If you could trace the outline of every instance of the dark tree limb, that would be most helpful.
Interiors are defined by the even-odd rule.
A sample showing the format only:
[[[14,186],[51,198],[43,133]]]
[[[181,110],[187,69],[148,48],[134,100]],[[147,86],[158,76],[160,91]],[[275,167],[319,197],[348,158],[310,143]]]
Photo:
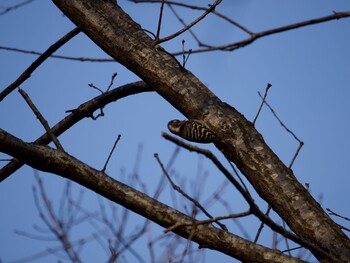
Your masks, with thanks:
[[[94,191],[98,194],[131,210],[149,219],[166,228],[176,225],[173,232],[185,238],[191,237],[191,240],[198,243],[203,248],[208,248],[220,251],[228,255],[239,259],[245,262],[304,262],[304,261],[285,255],[279,251],[258,245],[230,233],[214,227],[210,224],[203,224],[186,215],[172,208],[165,205],[141,192],[134,189],[110,177],[104,173],[93,168],[64,152],[53,149],[45,145],[26,143],[1,129],[0,130],[0,150],[37,169],[43,171],[56,174],[82,185]]]
[[[133,21],[114,1],[90,0],[52,0],[69,19],[70,19],[89,37],[108,54],[136,74],[152,87],[165,99],[188,118],[202,120],[220,141],[215,145],[233,162],[247,178],[261,197],[266,200],[297,235],[330,254],[339,261],[350,261],[350,241],[340,229],[322,209],[316,201],[296,179],[292,171],[288,169],[264,141],[262,137],[250,122],[234,108],[218,99],[213,93],[190,72],[180,66],[174,58],[162,50],[153,47],[153,41],[138,24]],[[331,260],[316,251],[312,251],[319,260]]]

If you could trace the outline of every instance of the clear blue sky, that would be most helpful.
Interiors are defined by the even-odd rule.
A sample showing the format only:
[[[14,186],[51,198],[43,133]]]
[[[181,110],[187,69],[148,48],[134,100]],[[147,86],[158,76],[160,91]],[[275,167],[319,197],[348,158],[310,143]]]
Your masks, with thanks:
[[[287,126],[305,143],[293,167],[294,173],[301,183],[309,183],[311,192],[316,199],[323,195],[322,206],[349,217],[349,190],[350,180],[348,168],[350,141],[349,105],[350,91],[350,19],[342,19],[303,28],[263,38],[246,47],[231,53],[219,52],[191,55],[186,66],[221,99],[235,107],[249,119],[253,120],[260,103],[257,91],[263,92],[268,82],[273,85],[268,96],[268,101]],[[108,106],[104,110],[106,116],[95,121],[85,119],[59,138],[67,152],[96,168],[101,168],[118,134],[123,134],[108,168],[109,175],[126,183],[133,170],[138,147],[142,143],[143,149],[139,172],[140,178],[147,183],[147,189],[151,194],[162,173],[152,154],[157,152],[165,164],[170,159],[175,147],[160,136],[161,131],[165,131],[168,120],[184,117],[154,92],[129,97]],[[114,87],[139,79],[117,63],[95,63],[48,59],[21,87],[27,92],[51,125],[55,124],[65,116],[66,112],[99,94],[87,85],[91,82],[105,90],[113,73],[118,72]],[[32,187],[35,183],[33,170],[29,167],[24,167],[0,184],[0,259],[4,262],[12,262],[58,244],[32,240],[14,233],[15,229],[36,233],[32,225],[43,226],[33,200]],[[224,0],[217,10],[256,32],[305,20],[330,15],[334,11],[350,11],[350,2],[345,0],[323,1],[260,1]],[[0,45],[41,52],[74,27],[50,1],[38,1],[0,17]],[[0,127],[26,141],[34,141],[44,130],[16,90],[0,103]],[[200,199],[204,201],[224,180],[222,175],[206,160],[182,149],[172,169],[175,175],[187,179],[189,192],[198,175],[198,167],[209,176]],[[288,165],[298,146],[297,142],[281,127],[268,110],[264,108],[257,122],[257,128],[274,151]],[[243,36],[237,29],[211,16],[194,28],[203,42],[210,44],[224,44]],[[0,86],[1,90],[16,79],[34,60],[35,56],[0,50]],[[144,28],[155,32],[157,23],[158,4],[136,5],[123,0],[118,3]],[[69,56],[103,58],[108,57],[86,37],[82,33],[57,52]],[[65,180],[54,175],[40,173],[54,206],[57,208]],[[236,213],[243,211],[247,206],[230,186],[222,195]],[[189,33],[163,45],[171,51],[181,51],[181,40],[185,39],[187,48],[197,48]],[[162,33],[163,37],[181,27],[167,9]],[[83,252],[85,262],[98,262],[106,257],[104,251],[90,246],[95,253]],[[97,210],[98,198],[85,188],[84,206],[93,212]],[[253,237],[257,227],[257,220],[249,219],[240,221]],[[232,262],[232,259],[215,252],[207,251],[207,263],[214,257],[221,262]],[[177,8],[186,22],[193,20],[201,13]],[[137,248],[142,256],[148,257],[146,239],[137,243]],[[132,216],[128,222],[128,229],[142,222],[140,217]],[[214,216],[226,213],[222,206],[209,207]],[[171,194],[162,194],[160,200],[172,205]],[[75,232],[76,238],[92,228],[86,225]],[[271,233],[267,233],[262,237],[266,245],[271,245]],[[52,262],[57,257],[49,256],[34,262]],[[3,0],[0,7],[9,6],[18,1]],[[73,183],[74,192],[78,193],[83,188]],[[237,228],[233,226],[232,231],[241,235]],[[138,262],[130,255],[129,262]],[[204,145],[217,153],[213,146]],[[338,223],[346,225],[346,222],[336,219]],[[160,231],[154,226],[154,235]],[[181,202],[176,206],[182,210]],[[1,153],[0,158],[7,158]]]

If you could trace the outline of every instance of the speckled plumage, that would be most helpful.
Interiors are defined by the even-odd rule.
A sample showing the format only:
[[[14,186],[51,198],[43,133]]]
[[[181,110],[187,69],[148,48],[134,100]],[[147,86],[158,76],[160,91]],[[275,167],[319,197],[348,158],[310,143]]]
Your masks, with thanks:
[[[204,125],[202,121],[189,119],[191,120],[186,120],[182,121],[178,120],[173,120],[168,123],[168,128],[172,133],[181,137],[189,141],[201,143],[210,143],[214,141],[214,137],[211,131]]]

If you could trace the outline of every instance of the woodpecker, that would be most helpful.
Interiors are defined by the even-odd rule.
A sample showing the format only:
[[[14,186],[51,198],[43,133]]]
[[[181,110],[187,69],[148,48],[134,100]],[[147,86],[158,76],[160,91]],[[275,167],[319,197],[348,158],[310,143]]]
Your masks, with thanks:
[[[209,143],[213,142],[215,138],[209,128],[205,126],[205,125],[202,121],[198,120],[194,120],[190,119],[191,120],[182,120],[184,121],[176,120],[171,120],[168,124],[168,128],[172,133],[181,137],[189,141],[201,143]]]

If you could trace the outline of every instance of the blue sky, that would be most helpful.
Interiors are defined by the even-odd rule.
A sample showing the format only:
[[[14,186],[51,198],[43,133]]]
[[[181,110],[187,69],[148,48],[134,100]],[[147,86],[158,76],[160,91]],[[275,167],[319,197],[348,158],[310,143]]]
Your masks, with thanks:
[[[231,52],[215,52],[191,55],[186,66],[220,98],[236,108],[249,119],[253,120],[260,103],[257,91],[264,92],[267,83],[273,84],[268,96],[268,101],[287,126],[305,143],[293,167],[294,173],[301,183],[309,183],[311,192],[316,199],[322,194],[322,206],[349,217],[349,173],[347,167],[350,144],[349,105],[350,62],[350,19],[341,19],[266,37],[244,48]],[[96,168],[102,168],[117,135],[123,134],[107,170],[112,177],[127,182],[127,177],[133,172],[138,146],[142,144],[142,157],[139,167],[140,178],[147,183],[147,189],[151,194],[162,173],[152,154],[157,152],[164,163],[170,159],[175,147],[160,136],[161,131],[166,131],[166,123],[173,118],[183,119],[180,113],[154,92],[128,97],[104,108],[106,116],[95,121],[87,118],[59,138],[67,152]],[[114,87],[139,79],[119,64],[79,62],[55,59],[49,59],[21,86],[30,96],[50,124],[53,125],[66,116],[65,112],[100,94],[87,85],[93,83],[103,89],[108,86],[112,73],[118,72]],[[26,238],[15,234],[14,229],[25,230],[33,234],[32,225],[42,225],[33,201],[32,188],[35,183],[33,170],[29,167],[24,167],[0,184],[0,211],[2,211],[0,229],[0,259],[4,262],[11,262],[40,251],[51,244]],[[75,26],[49,1],[35,1],[29,5],[0,17],[0,45],[41,52]],[[349,1],[258,1],[226,0],[216,9],[255,32],[305,20],[330,15],[334,11],[350,11]],[[16,90],[0,103],[0,127],[26,141],[33,141],[45,131]],[[225,180],[210,163],[196,154],[180,150],[172,171],[176,176],[187,179],[189,192],[200,172],[209,173],[201,200],[205,200]],[[266,107],[262,111],[256,126],[267,142],[287,165],[299,145],[279,124]],[[241,32],[212,16],[193,28],[201,40],[209,44],[224,44],[243,36]],[[1,90],[15,80],[34,60],[35,56],[0,50],[0,84]],[[124,10],[145,29],[156,31],[158,5],[137,5],[124,1],[118,1]],[[97,46],[81,33],[57,52],[58,54],[79,57],[107,57]],[[65,180],[53,175],[40,173],[53,204],[57,206]],[[244,210],[246,205],[233,188],[229,187],[222,195],[236,213]],[[180,51],[182,38],[186,40],[186,47],[196,49],[196,44],[188,33],[163,45],[170,51]],[[167,8],[164,16],[163,37],[181,28]],[[95,212],[98,203],[96,195],[85,188],[84,206]],[[207,263],[214,257],[222,262],[233,262],[230,258],[215,252],[207,251]],[[197,17],[200,13],[177,8],[187,23]],[[254,235],[257,223],[253,218],[239,221]],[[107,256],[102,252],[94,252],[94,256],[85,251],[85,262]],[[141,255],[148,256],[145,240],[137,244]],[[128,228],[141,223],[142,219],[136,215],[131,217]],[[209,208],[214,215],[225,214],[224,208],[219,206]],[[164,193],[159,199],[172,205],[172,194]],[[263,237],[264,244],[271,245],[272,233],[266,232]],[[35,262],[46,262],[57,258],[51,255]],[[78,236],[89,228],[82,227],[74,234]],[[77,193],[83,188],[73,183],[73,190]],[[1,6],[11,6],[13,1],[2,1]],[[219,153],[211,144],[203,146]],[[231,231],[242,235],[234,225]],[[161,232],[154,225],[154,234]],[[336,219],[338,223],[347,225],[344,221]],[[181,202],[176,205],[182,211]],[[0,153],[0,158],[7,157]],[[261,203],[264,210],[266,205]]]

